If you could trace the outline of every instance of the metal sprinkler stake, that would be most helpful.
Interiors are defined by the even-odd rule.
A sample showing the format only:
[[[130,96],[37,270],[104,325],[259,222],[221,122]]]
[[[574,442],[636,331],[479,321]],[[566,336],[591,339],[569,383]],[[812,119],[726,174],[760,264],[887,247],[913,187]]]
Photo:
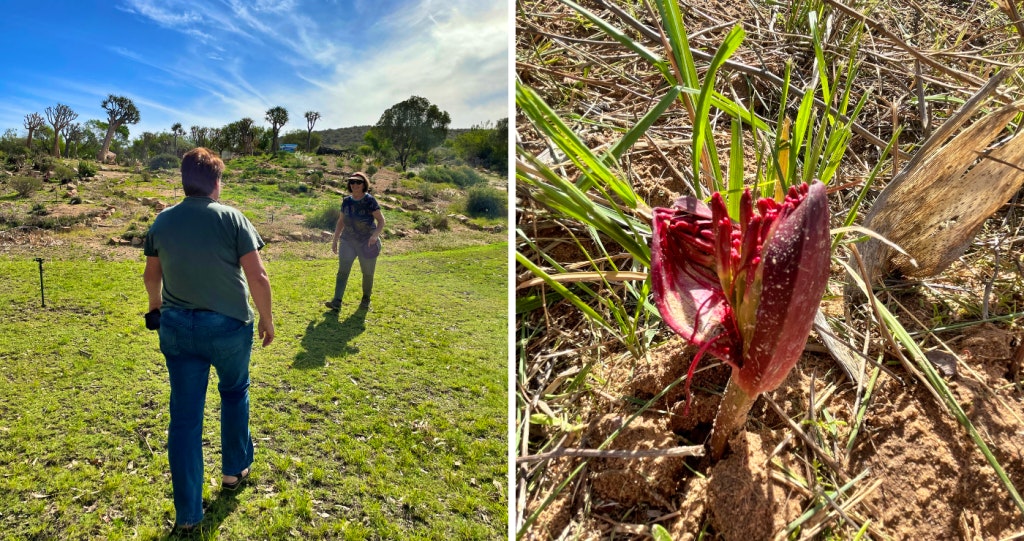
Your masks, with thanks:
[[[41,303],[42,307],[45,307],[45,298],[43,276],[43,259],[38,257],[34,259],[38,264],[39,268],[40,281],[40,285]]]

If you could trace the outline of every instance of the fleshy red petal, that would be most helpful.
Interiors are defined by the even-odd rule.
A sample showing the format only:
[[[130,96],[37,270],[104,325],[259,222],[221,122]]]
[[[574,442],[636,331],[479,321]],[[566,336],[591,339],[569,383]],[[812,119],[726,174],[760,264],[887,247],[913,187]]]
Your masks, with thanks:
[[[701,202],[692,198],[682,198],[676,202],[673,209],[655,208],[652,244],[652,284],[655,303],[664,320],[680,336],[699,347],[707,347],[708,353],[734,364],[739,358],[739,349],[730,308],[722,291],[714,265],[713,235],[709,238],[711,223],[709,209]]]
[[[744,349],[744,355],[736,382],[750,394],[774,390],[786,377],[802,353],[828,280],[830,259],[829,212],[825,186],[818,181],[808,187],[791,189],[786,201],[777,208],[771,209],[759,204],[760,209],[779,213],[768,231],[761,252],[761,260],[752,288],[760,291],[747,292],[758,295],[755,329]]]

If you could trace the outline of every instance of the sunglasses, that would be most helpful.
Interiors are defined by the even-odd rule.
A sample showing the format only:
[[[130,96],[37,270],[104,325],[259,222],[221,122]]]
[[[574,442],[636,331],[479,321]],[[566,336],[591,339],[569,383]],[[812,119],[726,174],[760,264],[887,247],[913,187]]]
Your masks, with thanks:
[[[347,181],[349,185],[354,184],[365,184],[365,182],[363,180],[351,179]]]

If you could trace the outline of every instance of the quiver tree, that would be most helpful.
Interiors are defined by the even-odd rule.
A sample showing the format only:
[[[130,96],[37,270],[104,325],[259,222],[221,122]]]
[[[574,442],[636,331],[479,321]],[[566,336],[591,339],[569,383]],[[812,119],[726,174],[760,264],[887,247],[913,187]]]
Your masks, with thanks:
[[[245,117],[237,122],[237,137],[238,145],[242,152],[247,155],[254,155],[255,138],[256,134],[255,127],[256,129],[255,121],[249,117]]]
[[[28,131],[27,142],[27,146],[30,150],[34,133],[41,127],[43,126],[45,122],[44,118],[37,113],[32,113],[24,116],[24,128]]]
[[[191,126],[190,131],[191,139],[194,146],[199,147],[207,147],[207,141],[209,130],[208,128],[197,126]]]
[[[122,96],[116,96],[111,94],[102,103],[102,108],[107,111],[108,119],[108,123],[107,132],[100,150],[96,159],[102,163],[107,153],[114,134],[122,125],[129,124],[137,124],[140,120],[139,112],[134,103],[129,98]]]
[[[287,110],[280,106],[276,106],[266,111],[266,120],[272,125],[273,139],[271,153],[272,155],[278,151],[278,136],[281,128],[289,119]]]
[[[224,128],[204,128],[209,148],[217,151],[219,156],[226,147],[226,140],[224,136]]]
[[[59,142],[61,133],[68,124],[78,117],[78,114],[73,111],[69,106],[58,103],[57,107],[47,107],[45,111],[47,121],[52,125],[54,133],[54,139],[52,153],[53,156],[60,157],[60,151]]]
[[[304,116],[307,121],[307,145],[306,149],[307,153],[311,152],[310,146],[311,140],[311,136],[314,126],[316,122],[321,116],[319,112],[313,111],[305,111]]]
[[[84,133],[84,129],[81,123],[72,123],[67,126],[65,131],[66,147],[66,153],[69,158],[72,153],[71,149],[72,143],[74,146],[74,154],[76,158],[78,155],[78,149],[79,143]]]
[[[173,137],[174,143],[174,152],[177,156],[177,140],[179,136],[183,136],[185,133],[181,124],[182,123],[178,122],[173,124],[171,129]]]

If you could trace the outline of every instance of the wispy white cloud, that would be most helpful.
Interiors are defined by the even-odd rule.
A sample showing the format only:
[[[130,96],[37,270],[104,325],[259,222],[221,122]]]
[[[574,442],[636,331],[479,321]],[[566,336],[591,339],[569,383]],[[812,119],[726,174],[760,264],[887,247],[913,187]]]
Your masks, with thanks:
[[[175,28],[186,27],[201,21],[203,19],[197,14],[189,10],[181,12],[172,12],[167,3],[162,3],[152,2],[145,0],[128,0],[124,6],[119,6],[119,9],[131,12],[137,13],[151,20],[164,27],[171,28]]]

